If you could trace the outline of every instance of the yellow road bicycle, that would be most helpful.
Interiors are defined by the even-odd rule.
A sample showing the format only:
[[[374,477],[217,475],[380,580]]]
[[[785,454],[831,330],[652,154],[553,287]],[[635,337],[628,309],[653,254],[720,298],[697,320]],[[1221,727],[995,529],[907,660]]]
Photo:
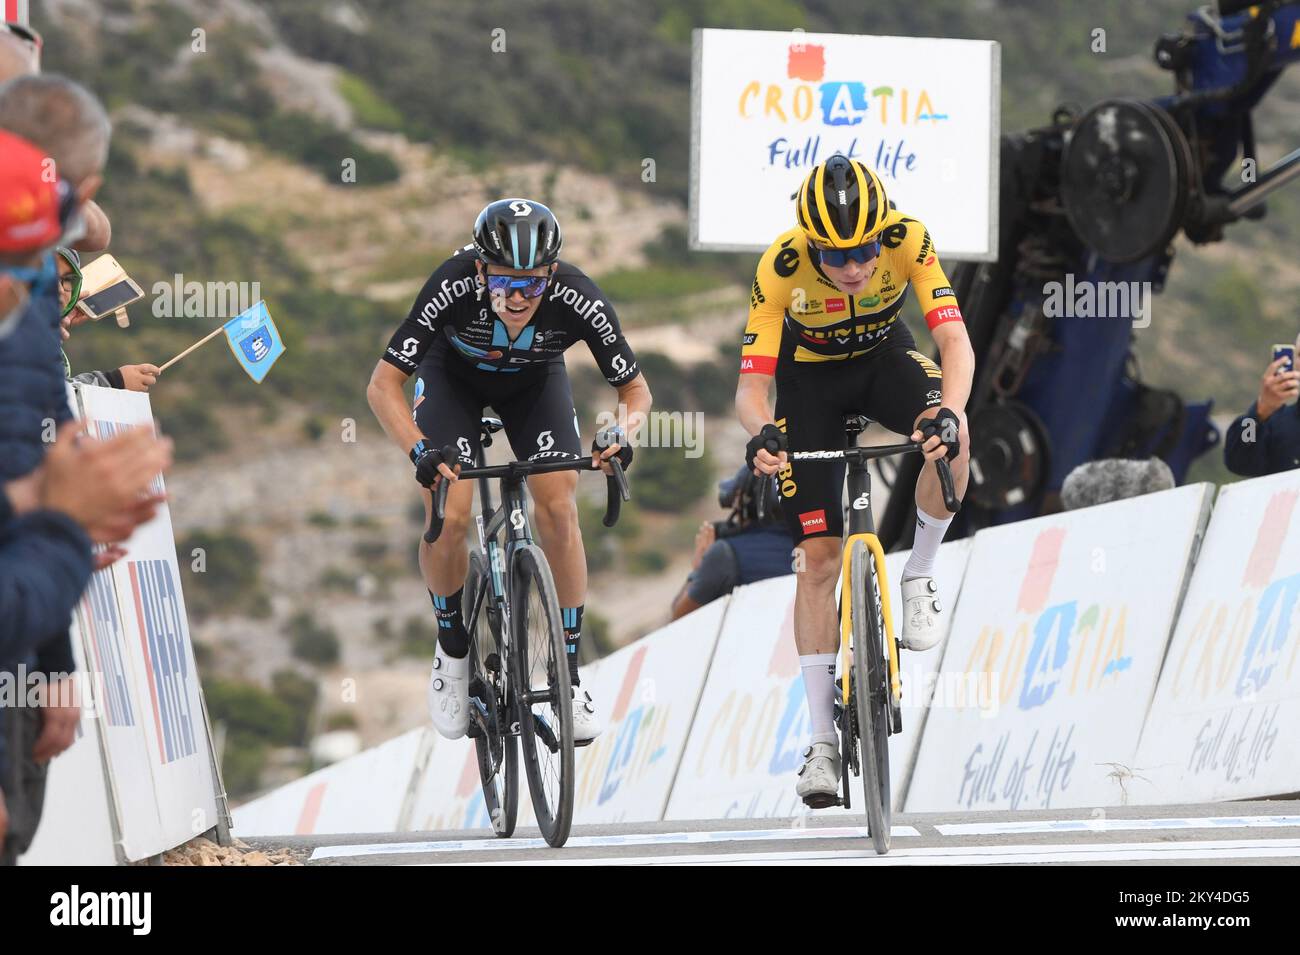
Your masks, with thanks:
[[[870,421],[862,415],[847,415],[844,420],[847,448],[833,450],[788,452],[789,461],[845,460],[849,506],[843,548],[840,605],[841,645],[841,690],[836,717],[841,736],[842,798],[827,796],[817,809],[836,804],[851,807],[848,769],[862,778],[868,828],[877,854],[887,853],[890,846],[891,806],[888,737],[902,730],[899,646],[893,626],[884,551],[875,532],[871,499],[870,460],[921,451],[921,445],[913,442],[877,447],[857,447],[855,443]],[[936,463],[945,505],[952,514],[960,510],[949,465],[942,457]]]

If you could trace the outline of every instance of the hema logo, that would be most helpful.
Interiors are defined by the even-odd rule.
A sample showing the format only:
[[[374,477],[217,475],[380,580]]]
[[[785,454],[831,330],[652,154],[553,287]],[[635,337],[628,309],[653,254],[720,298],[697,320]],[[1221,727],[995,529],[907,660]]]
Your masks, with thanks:
[[[56,892],[51,897],[50,924],[54,926],[131,926],[134,935],[149,935],[151,930],[151,892],[81,892],[75,883],[69,892]]]

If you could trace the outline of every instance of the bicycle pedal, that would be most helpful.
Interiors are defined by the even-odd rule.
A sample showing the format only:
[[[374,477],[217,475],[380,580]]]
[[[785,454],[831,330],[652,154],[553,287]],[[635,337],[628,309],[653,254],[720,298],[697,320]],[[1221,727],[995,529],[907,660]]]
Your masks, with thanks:
[[[581,748],[586,747],[590,745],[594,742],[594,738],[592,739],[580,740],[574,739],[574,748]]]
[[[821,793],[814,793],[803,797],[803,802],[811,809],[821,809],[830,808],[841,804],[841,799],[836,795]]]

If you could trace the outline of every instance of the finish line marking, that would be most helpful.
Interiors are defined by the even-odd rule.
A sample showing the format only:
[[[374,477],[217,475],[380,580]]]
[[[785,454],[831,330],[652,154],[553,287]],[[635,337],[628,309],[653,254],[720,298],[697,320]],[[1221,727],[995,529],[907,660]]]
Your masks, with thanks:
[[[1300,858],[1300,840],[1239,840],[1180,843],[1149,842],[1083,845],[1055,844],[1032,844],[1009,846],[898,849],[882,857],[870,849],[693,855],[666,855],[633,857],[567,858],[560,854],[544,858],[490,862],[428,863],[424,865],[602,865],[791,865],[808,864],[910,866],[950,865],[955,866],[1020,865],[1074,863],[1112,864],[1120,862],[1198,860],[1214,861],[1259,858]]]
[[[1247,816],[1241,817],[1114,819],[1105,818],[1080,820],[1037,820],[1017,822],[938,824],[934,827],[940,834],[948,836],[1044,833],[1065,832],[1101,832],[1187,829],[1300,827],[1300,816]]]
[[[576,836],[569,839],[564,848],[605,848],[627,846],[644,846],[804,840],[809,839],[870,839],[866,827],[798,827],[782,829],[734,830],[591,836]],[[522,838],[500,839],[484,838],[456,841],[404,842],[322,846],[313,851],[310,860],[418,853],[530,850],[549,848],[542,838]],[[892,837],[916,837],[921,834],[912,826],[892,826]]]

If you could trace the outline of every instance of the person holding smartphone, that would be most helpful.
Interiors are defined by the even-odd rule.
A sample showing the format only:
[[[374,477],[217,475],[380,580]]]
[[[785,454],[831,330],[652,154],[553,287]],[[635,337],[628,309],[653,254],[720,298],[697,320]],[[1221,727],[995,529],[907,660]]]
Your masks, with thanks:
[[[81,279],[80,256],[74,249],[62,247],[57,250],[56,262],[59,274],[59,296],[61,312],[60,334],[64,343],[69,339],[72,328],[91,320],[91,316],[84,310],[76,307],[81,295]],[[128,365],[106,371],[93,371],[72,375],[70,363],[65,352],[63,357],[66,377],[70,380],[92,385],[147,393],[156,382],[160,372],[159,367],[148,363]]]
[[[1300,375],[1295,362],[1295,345],[1274,346],[1273,357],[1262,377],[1256,401],[1247,412],[1236,419],[1226,433],[1224,451],[1226,467],[1235,474],[1245,477],[1264,476],[1300,467],[1300,411],[1295,403],[1300,394]]]

